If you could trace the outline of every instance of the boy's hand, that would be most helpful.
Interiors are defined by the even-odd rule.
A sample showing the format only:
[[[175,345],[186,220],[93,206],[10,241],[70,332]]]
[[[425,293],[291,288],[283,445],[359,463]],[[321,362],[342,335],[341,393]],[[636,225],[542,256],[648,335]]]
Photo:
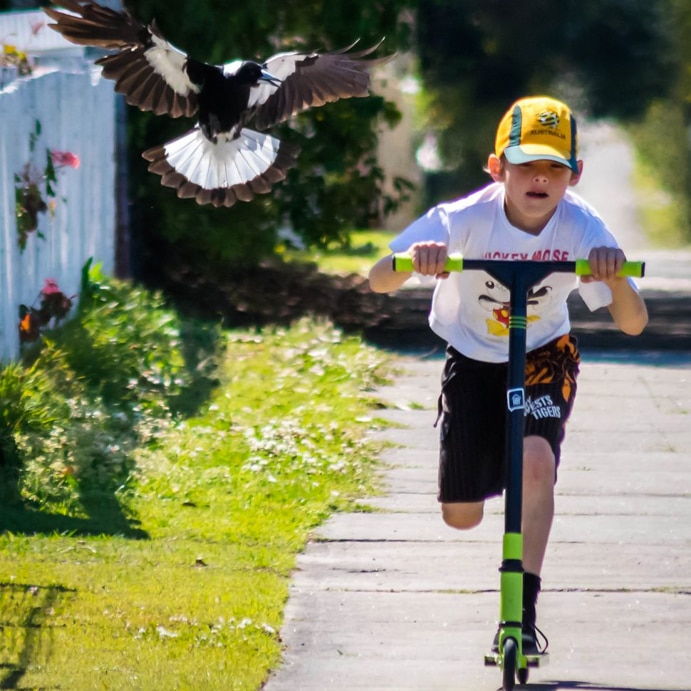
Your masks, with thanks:
[[[446,245],[442,243],[432,242],[426,242],[424,243],[416,243],[410,249],[411,257],[413,261],[414,271],[422,275],[432,275],[438,278],[448,278],[449,272],[445,271],[445,266],[448,255]]]
[[[620,248],[602,247],[592,248],[588,257],[592,276],[582,278],[583,282],[602,281],[608,284],[619,281],[623,279],[617,275],[626,259],[624,252]]]

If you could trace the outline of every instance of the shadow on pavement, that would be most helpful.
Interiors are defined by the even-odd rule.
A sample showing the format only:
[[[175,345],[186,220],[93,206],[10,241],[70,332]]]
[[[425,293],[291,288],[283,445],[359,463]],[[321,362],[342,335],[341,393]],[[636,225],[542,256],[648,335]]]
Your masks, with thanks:
[[[691,364],[691,351],[636,351],[581,348],[582,361],[589,362],[626,364],[670,368],[688,368]]]
[[[518,686],[518,688],[530,688],[531,691],[566,691],[570,690],[589,691],[675,691],[672,689],[660,687],[654,689],[649,687],[627,686],[600,684],[596,682],[579,681],[573,680],[574,681],[557,682],[545,681],[538,683],[531,683],[527,686]]]

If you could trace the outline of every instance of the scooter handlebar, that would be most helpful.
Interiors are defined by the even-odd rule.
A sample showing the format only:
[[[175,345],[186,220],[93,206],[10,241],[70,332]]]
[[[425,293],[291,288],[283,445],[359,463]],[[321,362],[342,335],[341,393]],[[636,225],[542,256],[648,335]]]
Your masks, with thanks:
[[[645,262],[641,261],[625,261],[617,275],[621,277],[645,277]],[[575,262],[575,273],[579,276],[591,276],[591,271],[588,259],[577,259]]]
[[[410,272],[414,271],[413,260],[407,253],[396,253],[392,255],[393,269],[396,272]],[[463,257],[460,255],[448,255],[445,266],[445,271],[452,272],[459,272],[463,271]]]
[[[617,276],[624,277],[643,277],[645,274],[645,262],[639,261],[625,261]],[[410,272],[414,271],[413,262],[412,258],[406,253],[396,253],[392,255],[393,270],[397,272]],[[588,259],[578,259],[573,262],[560,262],[566,267],[578,276],[587,276],[591,275],[590,267]],[[460,255],[450,255],[447,259],[445,266],[445,271],[452,272],[460,272],[464,270],[464,258]],[[474,261],[468,259],[467,268],[479,268],[470,266]]]

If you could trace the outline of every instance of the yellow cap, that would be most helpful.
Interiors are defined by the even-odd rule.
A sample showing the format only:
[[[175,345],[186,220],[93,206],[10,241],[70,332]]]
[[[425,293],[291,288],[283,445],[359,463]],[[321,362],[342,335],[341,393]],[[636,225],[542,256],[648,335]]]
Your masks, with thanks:
[[[504,154],[509,162],[517,164],[537,160],[553,160],[568,166],[578,174],[577,153],[577,131],[576,122],[568,106],[558,100],[544,96],[521,98],[514,103],[501,120],[496,134],[495,153],[498,157]]]

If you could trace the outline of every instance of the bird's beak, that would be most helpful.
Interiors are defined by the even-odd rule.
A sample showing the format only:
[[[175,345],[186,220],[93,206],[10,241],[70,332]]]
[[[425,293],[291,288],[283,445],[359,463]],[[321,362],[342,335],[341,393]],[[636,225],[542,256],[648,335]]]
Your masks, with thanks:
[[[270,73],[266,70],[262,68],[261,74],[260,81],[264,81],[268,82],[277,87],[282,84],[282,80],[281,80]]]

